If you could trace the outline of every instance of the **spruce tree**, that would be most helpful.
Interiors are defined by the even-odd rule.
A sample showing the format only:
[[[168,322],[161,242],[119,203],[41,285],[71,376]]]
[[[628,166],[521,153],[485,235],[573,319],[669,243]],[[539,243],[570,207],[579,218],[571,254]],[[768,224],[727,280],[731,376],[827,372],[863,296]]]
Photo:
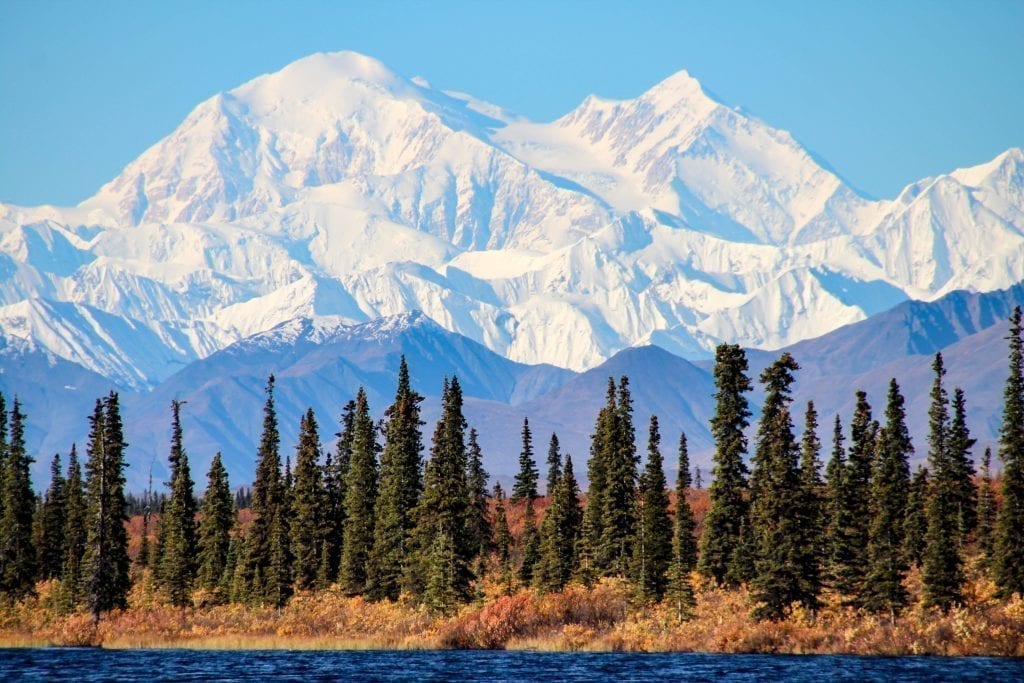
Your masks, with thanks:
[[[941,353],[937,353],[932,366],[935,373],[929,412],[929,464],[932,475],[929,494],[925,507],[927,526],[923,559],[923,603],[925,607],[937,607],[944,611],[962,602],[961,590],[964,579],[959,543],[960,525],[959,488],[956,469],[950,450],[950,431],[947,394],[942,382],[945,371]]]
[[[499,574],[507,595],[512,593],[512,577],[511,554],[512,537],[508,526],[505,494],[499,482],[494,485],[493,497],[495,501],[495,520],[494,524],[495,546]]]
[[[760,380],[765,386],[766,395],[758,430],[753,472],[750,479],[751,495],[750,529],[754,546],[754,576],[752,582],[752,598],[756,604],[754,616],[760,619],[781,619],[791,604],[798,602],[808,607],[816,607],[817,597],[802,580],[802,523],[806,520],[799,465],[799,451],[793,431],[790,409],[793,374],[800,367],[789,353],[784,354],[761,374]]]
[[[339,582],[348,595],[364,594],[367,586],[367,568],[374,541],[374,507],[376,502],[378,486],[378,470],[377,455],[379,448],[365,390],[361,386],[357,394],[351,459],[346,482],[344,543],[342,551]]]
[[[42,579],[53,579],[61,577],[66,551],[65,535],[67,523],[66,516],[67,496],[65,479],[62,471],[60,454],[56,454],[52,460],[51,469],[50,485],[45,494],[38,513],[39,521],[38,528],[39,532],[34,544],[37,552],[38,577]]]
[[[65,552],[61,574],[61,587],[59,599],[60,606],[64,612],[70,611],[82,601],[82,559],[84,555],[87,531],[87,511],[82,474],[78,459],[76,446],[73,444],[69,454],[66,483],[66,523],[64,535],[65,543]]]
[[[716,349],[716,362],[714,370],[716,409],[710,425],[715,444],[713,479],[709,493],[709,506],[700,543],[699,571],[719,585],[738,582],[733,578],[738,572],[730,572],[734,558],[741,541],[740,530],[748,514],[747,486],[747,468],[743,460],[747,445],[745,433],[751,415],[745,395],[752,387],[746,374],[748,367],[745,353],[740,346],[723,344]]]
[[[813,402],[809,401],[806,408],[800,454],[800,508],[802,519],[798,526],[800,537],[798,544],[798,561],[801,592],[806,595],[819,596],[822,583],[822,570],[827,553],[826,532],[827,524],[823,486],[820,470],[821,466],[819,455],[822,444],[817,434],[818,416]],[[816,605],[816,599],[809,603],[813,609]]]
[[[991,474],[991,449],[986,447],[982,460],[980,478],[977,494],[977,531],[978,547],[981,558],[982,565],[987,568],[991,567],[993,556],[996,513],[996,504]]]
[[[4,508],[4,476],[5,466],[8,448],[7,431],[7,414],[6,401],[2,392],[0,392],[0,516],[2,516]]]
[[[571,455],[565,454],[564,469],[555,477],[556,485],[551,497],[551,502],[541,527],[540,563],[534,573],[534,583],[543,590],[555,592],[564,588],[576,570],[578,561],[577,548],[582,532],[582,519],[583,513],[579,503],[579,490],[573,469]]]
[[[415,512],[422,490],[422,441],[420,407],[423,397],[411,389],[407,364],[403,355],[400,363],[397,389],[394,402],[386,412],[385,436],[386,440],[380,463],[380,492],[376,500],[374,542],[371,554],[368,581],[368,594],[375,599],[397,599],[400,593],[402,576],[406,569],[406,558],[415,521]]]
[[[667,591],[669,565],[672,559],[672,524],[668,512],[669,501],[660,446],[660,432],[657,416],[650,417],[647,461],[638,483],[637,503],[639,507],[636,538],[634,542],[633,576],[641,602],[659,602]]]
[[[33,592],[36,573],[36,550],[32,542],[35,495],[31,488],[30,465],[34,460],[27,452],[24,434],[26,416],[22,413],[19,399],[15,396],[10,412],[10,435],[6,450],[2,485],[4,506],[0,514],[0,592],[16,599]],[[0,422],[6,416],[0,415]]]
[[[885,425],[880,432],[871,485],[869,541],[868,548],[868,565],[863,598],[864,608],[874,612],[886,612],[893,616],[906,605],[908,597],[902,582],[908,567],[904,550],[904,528],[910,484],[909,457],[914,451],[905,421],[904,399],[894,378],[890,380]]]
[[[911,479],[908,495],[906,516],[904,522],[904,555],[906,563],[911,566],[918,567],[922,566],[927,530],[927,519],[925,508],[929,490],[929,473],[927,468],[919,466]]]
[[[488,512],[488,493],[487,489],[488,475],[483,466],[483,458],[476,429],[471,428],[469,432],[467,450],[468,459],[466,476],[470,503],[467,522],[468,543],[475,551],[478,557],[484,557],[491,543],[491,531]]]
[[[274,565],[281,560],[281,547],[280,530],[284,508],[285,487],[281,473],[280,440],[274,396],[275,377],[270,375],[265,389],[266,399],[263,410],[263,427],[257,454],[257,463],[250,508],[252,515],[252,521],[247,532],[244,561],[238,570],[236,594],[245,594],[249,600],[256,603],[276,605],[286,590],[280,584],[280,566]]]
[[[964,393],[960,387],[955,387],[951,404],[953,414],[949,428],[948,443],[951,473],[956,493],[955,502],[957,510],[958,535],[960,546],[966,545],[969,535],[973,533],[977,524],[977,494],[974,482],[976,472],[971,454],[971,450],[977,440],[970,437],[970,432],[966,422],[966,403]]]
[[[411,559],[405,582],[409,592],[420,595],[429,608],[445,611],[453,598],[460,602],[469,598],[472,575],[470,563],[478,549],[470,546],[467,524],[470,505],[466,473],[467,459],[465,441],[466,422],[463,413],[462,389],[456,377],[443,388],[441,415],[432,438],[431,457],[425,470],[424,489],[417,511],[417,523],[414,537],[415,557]]]
[[[693,513],[686,496],[691,484],[687,440],[685,433],[681,433],[678,452],[679,462],[676,490],[676,507],[673,525],[672,552],[666,595],[674,609],[677,620],[682,620],[688,617],[696,605],[695,595],[690,575],[697,565],[697,544],[695,534],[696,524]]]
[[[999,440],[999,456],[1003,463],[1000,506],[997,513],[994,550],[993,577],[1001,595],[1008,597],[1015,593],[1024,596],[1024,490],[1024,329],[1021,307],[1017,305],[1011,313],[1009,335],[1009,374],[1005,385],[1002,421]]]
[[[196,571],[197,544],[195,519],[197,511],[188,457],[183,445],[183,437],[180,416],[181,401],[173,400],[172,405],[172,433],[170,454],[168,459],[171,478],[168,484],[171,490],[160,523],[160,552],[159,584],[167,593],[171,604],[179,607],[189,604]]]
[[[559,440],[557,434],[553,432],[550,439],[547,460],[548,469],[547,480],[547,495],[552,498],[558,483],[558,477],[562,468],[561,456]]]
[[[351,399],[344,407],[340,421],[342,429],[336,435],[337,439],[336,450],[333,456],[329,453],[325,461],[323,478],[325,497],[323,519],[324,523],[323,538],[318,576],[318,583],[321,588],[326,588],[336,580],[339,572],[344,532],[344,516],[345,484],[348,474],[354,430],[356,403]]]
[[[290,521],[290,548],[293,559],[292,571],[296,590],[307,590],[315,587],[321,558],[325,525],[322,517],[325,497],[320,464],[321,447],[317,423],[312,408],[308,408],[300,422],[299,439],[296,448],[296,460]]]
[[[227,472],[222,463],[221,453],[217,452],[213,459],[208,474],[206,490],[202,502],[202,517],[198,529],[198,573],[197,582],[200,587],[216,593],[218,603],[227,599],[225,575],[229,570],[231,561],[236,558],[229,558],[232,543],[231,532],[236,519]]]
[[[88,508],[87,534],[83,564],[83,577],[87,603],[95,623],[103,612],[126,607],[129,584],[126,523],[127,518],[124,494],[124,451],[127,445],[124,441],[118,394],[112,391],[104,400],[97,401],[91,423],[86,471],[86,497]]]
[[[842,595],[849,597],[858,590],[857,574],[853,569],[857,548],[854,540],[852,490],[847,484],[849,469],[843,444],[844,440],[841,419],[836,414],[833,432],[833,447],[830,461],[826,469],[827,512],[828,524],[826,528],[828,581],[832,588]]]
[[[614,380],[609,376],[606,394],[606,404],[600,411],[596,421],[594,432],[591,436],[590,457],[588,461],[588,474],[589,488],[584,512],[583,533],[580,549],[580,576],[587,584],[603,571],[599,550],[604,528],[603,510],[605,505],[607,478],[607,461],[610,457],[610,451],[615,448],[615,436],[617,429],[617,398]]]
[[[535,570],[540,560],[540,536],[537,524],[536,513],[533,499],[528,497],[525,502],[524,519],[524,526],[520,541],[520,564],[518,572],[518,579],[525,585],[530,585],[533,580]]]
[[[607,575],[626,577],[630,575],[637,524],[637,511],[636,500],[638,476],[637,471],[638,460],[632,416],[633,410],[628,377],[622,376],[618,384],[615,427],[605,459],[605,479],[602,516],[602,531],[599,550],[600,563]]]
[[[865,391],[857,391],[855,409],[850,425],[850,441],[846,482],[849,492],[851,541],[853,545],[852,561],[847,567],[850,588],[856,597],[855,601],[859,604],[862,596],[867,568],[869,531],[871,520],[870,502],[871,496],[871,477],[874,466],[874,454],[879,424],[872,419],[872,410]]]
[[[539,474],[533,455],[532,434],[529,425],[528,418],[524,418],[521,434],[522,446],[519,458],[519,470],[516,475],[512,492],[511,502],[515,503],[524,500],[532,500],[538,496],[537,486]]]

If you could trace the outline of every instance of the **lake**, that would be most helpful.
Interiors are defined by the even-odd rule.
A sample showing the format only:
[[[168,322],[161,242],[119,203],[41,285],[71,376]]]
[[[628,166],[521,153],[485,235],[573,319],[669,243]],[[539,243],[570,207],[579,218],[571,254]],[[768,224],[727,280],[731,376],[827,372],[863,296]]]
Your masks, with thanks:
[[[52,649],[0,649],[0,680],[74,681],[197,680],[251,681],[268,679],[306,681],[322,680],[471,681],[575,681],[608,680],[805,681],[982,681],[1024,681],[1024,660],[979,658],[732,655],[700,654],[551,653],[490,651],[227,651]]]

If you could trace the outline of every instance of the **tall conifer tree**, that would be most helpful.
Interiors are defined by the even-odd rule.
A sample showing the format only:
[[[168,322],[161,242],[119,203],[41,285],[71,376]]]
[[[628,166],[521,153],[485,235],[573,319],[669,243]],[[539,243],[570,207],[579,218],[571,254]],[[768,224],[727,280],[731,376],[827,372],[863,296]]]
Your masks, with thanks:
[[[607,575],[626,577],[630,575],[636,531],[637,517],[636,501],[638,456],[636,451],[635,434],[632,419],[633,409],[628,377],[622,376],[619,382],[614,427],[605,459],[605,482],[603,499],[602,524],[599,552],[600,563]]]
[[[218,451],[213,458],[208,474],[206,490],[202,502],[202,517],[198,530],[198,586],[216,593],[216,602],[223,602],[227,597],[225,590],[225,575],[229,569],[229,552],[231,548],[231,530],[235,523],[236,514],[234,509],[227,472],[222,463],[221,455]]]
[[[180,417],[181,401],[172,400],[172,434],[169,461],[170,480],[168,484],[171,490],[160,523],[160,554],[159,585],[166,590],[171,604],[175,606],[184,606],[190,603],[190,596],[196,573],[197,544],[195,519],[197,508],[194,496],[194,485],[191,477],[188,457],[183,445],[183,434]]]
[[[470,428],[467,447],[467,483],[469,494],[469,505],[467,524],[468,541],[470,546],[476,549],[475,553],[480,557],[484,557],[491,543],[491,531],[488,512],[488,493],[487,489],[488,475],[483,466],[483,457],[476,429]]]
[[[60,606],[63,611],[69,611],[82,601],[82,559],[84,555],[87,531],[87,511],[82,474],[78,459],[76,447],[73,443],[69,456],[66,484],[66,503],[65,552],[61,575]]]
[[[51,464],[50,485],[45,494],[38,512],[39,521],[37,537],[34,542],[37,553],[38,577],[44,579],[60,578],[62,572],[66,551],[65,535],[66,531],[66,482],[62,471],[60,454],[56,454]]]
[[[714,478],[709,491],[709,509],[704,521],[704,530],[701,538],[698,570],[717,584],[736,583],[729,578],[734,557],[741,541],[740,531],[748,512],[747,487],[747,468],[743,460],[747,445],[745,430],[749,424],[750,412],[745,394],[752,388],[746,373],[748,368],[745,352],[737,345],[722,344],[717,348],[714,374],[716,389],[715,399],[716,403],[715,414],[711,421],[711,430],[715,443],[714,466]]]
[[[349,400],[344,407],[341,418],[341,431],[336,434],[337,439],[336,452],[327,456],[323,475],[325,495],[324,522],[324,537],[318,573],[318,583],[321,588],[326,588],[337,579],[343,543],[344,529],[344,514],[345,486],[350,461],[356,406],[355,401]]]
[[[880,431],[871,486],[868,564],[863,603],[866,608],[875,612],[889,612],[892,616],[906,605],[908,597],[903,585],[903,579],[908,567],[904,550],[904,528],[910,484],[909,457],[914,451],[905,421],[904,399],[894,378],[889,385],[885,427]]]
[[[323,548],[325,526],[323,515],[325,504],[325,494],[320,463],[321,447],[317,423],[312,408],[308,408],[300,422],[299,439],[296,448],[296,459],[290,521],[290,548],[293,558],[293,574],[296,589],[307,590],[315,587]]]
[[[640,600],[646,602],[660,601],[665,594],[667,587],[669,566],[672,559],[672,526],[668,509],[669,503],[666,480],[660,448],[660,432],[657,416],[650,417],[647,461],[643,472],[639,479],[637,500],[638,510],[637,531],[634,543],[633,574]]]
[[[1014,593],[1024,595],[1024,527],[1024,330],[1021,307],[1017,305],[1011,313],[1009,335],[1009,372],[1004,391],[1003,413],[999,441],[999,456],[1003,463],[1001,490],[1001,502],[997,515],[994,550],[993,576],[1000,593],[1007,598]]]
[[[552,498],[558,483],[558,477],[560,474],[562,467],[560,446],[557,434],[553,432],[550,439],[549,444],[547,459],[548,472],[547,477],[547,495]]]
[[[519,460],[519,470],[515,478],[511,499],[513,503],[524,500],[531,500],[537,497],[538,493],[537,485],[539,474],[533,455],[532,433],[529,426],[528,418],[524,418],[521,434],[522,444]]]
[[[846,456],[841,418],[836,414],[834,423],[831,458],[826,470],[826,481],[828,520],[827,533],[827,560],[829,584],[840,594],[849,597],[856,593],[858,586],[856,570],[853,568],[857,561],[855,555],[858,551],[855,539],[853,518],[854,506],[851,499],[853,491],[847,484],[849,473],[849,467]]]
[[[588,583],[604,570],[599,552],[601,540],[604,532],[604,512],[607,482],[607,461],[610,457],[611,450],[615,448],[615,435],[617,431],[617,400],[615,383],[612,377],[608,378],[605,404],[599,412],[591,439],[590,456],[588,463],[588,473],[589,489],[584,512],[583,535],[580,550],[580,563],[579,572],[582,579]]]
[[[820,469],[821,465],[819,457],[821,443],[817,434],[818,418],[813,402],[809,401],[806,409],[800,455],[800,508],[802,519],[797,528],[801,538],[798,542],[798,563],[802,594],[816,596],[820,593],[822,581],[822,568],[826,557],[827,545],[825,538],[826,526],[825,499]],[[817,602],[816,598],[809,603],[813,608]]]
[[[378,488],[378,476],[377,455],[379,447],[365,391],[361,387],[357,394],[352,452],[346,484],[344,541],[342,552],[339,582],[349,595],[362,594],[367,588],[367,568],[374,541],[374,510]]]
[[[925,542],[927,531],[927,519],[925,508],[929,490],[929,473],[927,468],[919,466],[911,479],[908,495],[906,516],[904,522],[904,555],[907,563],[912,566],[920,567],[923,561]]]
[[[681,433],[678,448],[679,463],[676,490],[676,507],[673,525],[672,560],[669,571],[669,580],[667,588],[667,596],[675,610],[677,619],[682,620],[688,616],[696,605],[696,601],[690,575],[697,565],[697,543],[695,535],[696,524],[692,509],[686,497],[691,483],[687,439],[685,433]]]
[[[954,390],[951,405],[953,413],[949,430],[948,443],[951,473],[956,493],[955,502],[957,510],[958,534],[961,546],[966,544],[969,536],[974,530],[977,524],[977,495],[974,479],[976,472],[971,454],[971,451],[977,440],[970,437],[970,431],[966,422],[966,402],[963,390],[958,386]]]
[[[982,460],[980,478],[977,495],[977,528],[978,548],[981,555],[982,563],[985,567],[990,568],[993,558],[996,511],[996,504],[993,484],[991,476],[991,449],[986,447]]]
[[[524,511],[524,525],[522,534],[520,538],[520,564],[518,573],[520,582],[526,585],[530,585],[534,578],[534,574],[540,560],[541,544],[540,533],[538,527],[535,507],[533,498],[527,498]]]
[[[582,510],[579,504],[579,488],[575,477],[571,456],[566,454],[564,468],[556,478],[556,485],[551,497],[552,501],[542,524],[541,557],[538,569],[534,575],[535,582],[544,590],[559,591],[567,584],[575,571],[578,561],[577,548],[582,532]]]
[[[507,520],[506,498],[500,483],[495,483],[493,494],[495,502],[495,520],[494,524],[495,546],[499,574],[507,595],[512,593],[512,576],[511,553],[512,538]]]
[[[24,433],[26,415],[22,413],[20,400],[15,396],[10,412],[10,440],[6,447],[2,486],[4,503],[0,516],[0,592],[16,598],[33,592],[36,573],[36,551],[32,542],[35,499],[30,480],[30,466],[33,461],[26,448]],[[7,417],[0,414],[0,421]]]

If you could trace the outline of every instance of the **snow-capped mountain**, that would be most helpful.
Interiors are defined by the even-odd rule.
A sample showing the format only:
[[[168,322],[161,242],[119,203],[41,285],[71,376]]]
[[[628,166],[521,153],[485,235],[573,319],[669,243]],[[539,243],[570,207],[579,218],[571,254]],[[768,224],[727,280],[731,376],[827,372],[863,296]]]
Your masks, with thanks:
[[[1024,281],[1024,152],[1013,148],[991,162],[913,184],[892,201],[863,199],[788,134],[714,100],[685,71],[675,74],[635,99],[614,102],[592,97],[554,123],[533,123],[487,103],[401,76],[369,57],[346,52],[314,55],[203,102],[178,127],[77,208],[0,206],[0,332],[137,390],[152,387],[186,364],[296,317],[361,322],[414,310],[512,360],[581,369],[595,367],[623,348],[651,342],[688,358],[701,358],[721,340],[769,350],[831,331],[909,299],[932,300],[958,288],[984,292]]]

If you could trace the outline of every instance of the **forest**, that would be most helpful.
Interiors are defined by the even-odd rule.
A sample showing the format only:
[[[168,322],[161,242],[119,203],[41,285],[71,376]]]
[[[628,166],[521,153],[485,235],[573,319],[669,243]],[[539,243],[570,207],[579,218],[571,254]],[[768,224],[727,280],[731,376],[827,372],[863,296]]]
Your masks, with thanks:
[[[166,492],[125,493],[126,452],[118,393],[96,399],[83,460],[75,447],[53,458],[47,490],[33,492],[22,405],[0,398],[0,643],[265,646],[299,641],[325,647],[550,647],[554,649],[690,649],[740,651],[857,651],[1024,655],[1024,330],[1020,306],[1009,318],[1008,365],[997,453],[974,454],[963,390],[946,386],[942,353],[934,356],[926,466],[911,472],[912,444],[905,423],[904,397],[894,377],[879,418],[861,390],[852,415],[821,419],[812,402],[795,410],[790,395],[800,364],[785,352],[757,378],[765,391],[758,421],[753,425],[747,359],[741,346],[720,345],[715,356],[714,465],[707,490],[695,484],[685,436],[657,421],[635,426],[629,377],[608,378],[605,404],[595,419],[583,493],[572,455],[561,451],[556,433],[536,439],[524,418],[518,473],[508,492],[489,482],[476,432],[464,419],[462,390],[456,376],[444,381],[441,413],[427,444],[418,395],[402,357],[394,401],[376,422],[363,390],[343,407],[334,443],[327,447],[312,409],[302,415],[299,442],[282,458],[272,376],[268,377],[252,489],[233,489],[218,454],[198,497],[180,419],[184,401],[170,405],[169,479]],[[675,486],[666,481],[665,451],[678,459]]]

